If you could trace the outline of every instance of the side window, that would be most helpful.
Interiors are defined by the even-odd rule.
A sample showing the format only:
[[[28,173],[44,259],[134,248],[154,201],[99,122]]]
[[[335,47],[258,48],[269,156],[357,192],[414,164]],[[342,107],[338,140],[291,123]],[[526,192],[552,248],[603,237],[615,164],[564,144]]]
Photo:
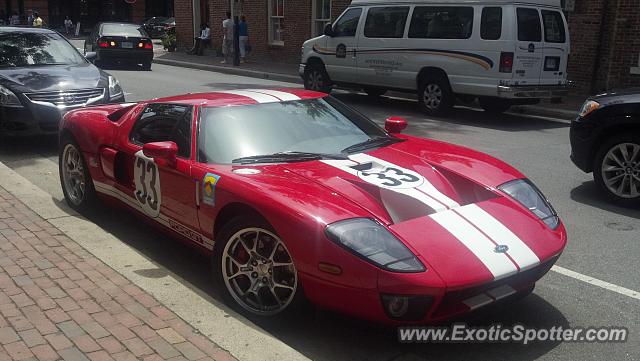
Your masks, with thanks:
[[[375,7],[369,9],[367,14],[364,31],[364,36],[368,38],[402,38],[403,36],[409,10],[409,7]]]
[[[130,134],[130,141],[135,144],[142,145],[152,142],[172,141],[176,143],[178,147],[178,156],[189,159],[191,151],[191,136],[192,114],[192,108],[188,106],[176,104],[148,104],[134,125]]]
[[[539,42],[542,40],[542,34],[541,30],[540,17],[537,9],[527,8],[517,8],[518,38],[519,41]]]
[[[497,40],[501,38],[502,26],[502,7],[484,7],[482,11],[481,18],[481,38],[485,40]]]
[[[556,11],[542,10],[541,12],[544,26],[545,42],[556,43],[565,43],[566,39],[565,28],[563,19],[561,14]]]
[[[334,37],[350,37],[355,36],[357,29],[362,10],[361,8],[354,8],[346,11],[336,22],[333,28]]]
[[[414,10],[408,34],[409,38],[453,39],[466,39],[470,38],[473,30],[473,23],[474,11],[473,7],[433,7],[417,6]]]

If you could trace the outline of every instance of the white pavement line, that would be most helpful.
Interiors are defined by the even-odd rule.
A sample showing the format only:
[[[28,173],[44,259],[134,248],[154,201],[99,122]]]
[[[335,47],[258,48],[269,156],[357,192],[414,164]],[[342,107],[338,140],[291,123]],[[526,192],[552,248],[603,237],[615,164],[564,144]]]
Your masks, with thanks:
[[[551,269],[553,271],[572,278],[619,294],[639,300],[640,300],[640,292],[636,291],[604,281],[558,266],[554,265]]]
[[[93,223],[70,211],[63,209],[64,205],[57,204],[50,195],[5,165],[0,161],[0,185],[24,203],[35,212],[58,228],[96,257],[154,297],[201,333],[242,361],[278,361],[282,360],[305,361],[310,360],[292,348],[209,296],[193,287],[189,287],[189,282],[170,272],[160,265],[154,263],[132,248]],[[165,277],[153,278],[145,277],[135,272],[147,269],[166,271]]]

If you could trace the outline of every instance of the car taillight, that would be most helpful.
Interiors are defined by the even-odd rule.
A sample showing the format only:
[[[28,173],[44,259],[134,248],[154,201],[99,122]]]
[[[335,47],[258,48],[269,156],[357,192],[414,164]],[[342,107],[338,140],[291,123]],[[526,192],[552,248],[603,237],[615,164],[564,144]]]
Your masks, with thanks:
[[[144,49],[153,49],[153,44],[149,41],[147,42],[145,42],[144,45]]]
[[[109,43],[107,41],[103,40],[98,40],[98,46],[101,48],[107,48],[109,47]]]
[[[502,52],[500,58],[500,65],[499,72],[504,73],[511,73],[512,71],[513,66],[514,54],[513,52]]]

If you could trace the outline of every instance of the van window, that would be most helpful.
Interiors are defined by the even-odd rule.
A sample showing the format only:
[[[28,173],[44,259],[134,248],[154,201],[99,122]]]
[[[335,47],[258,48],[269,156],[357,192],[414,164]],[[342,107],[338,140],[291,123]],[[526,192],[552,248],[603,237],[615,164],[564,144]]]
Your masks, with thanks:
[[[517,8],[518,34],[518,40],[521,41],[540,42],[542,39],[540,19],[539,14],[537,9],[525,8]]]
[[[367,15],[364,32],[365,37],[372,38],[403,38],[405,26],[409,10],[409,7],[375,7],[369,9]]]
[[[333,28],[334,37],[350,37],[355,36],[357,29],[362,10],[361,8],[353,8],[346,11],[336,22]]]
[[[563,19],[560,13],[556,11],[542,10],[541,12],[544,26],[545,42],[556,43],[563,43],[566,41],[566,37],[564,23]]]
[[[485,40],[496,40],[500,39],[501,35],[502,27],[502,7],[484,7],[482,11],[481,18],[481,38]]]
[[[472,7],[432,7],[421,6],[415,7],[411,21],[409,32],[409,38],[452,39],[468,39],[472,34],[474,10]]]

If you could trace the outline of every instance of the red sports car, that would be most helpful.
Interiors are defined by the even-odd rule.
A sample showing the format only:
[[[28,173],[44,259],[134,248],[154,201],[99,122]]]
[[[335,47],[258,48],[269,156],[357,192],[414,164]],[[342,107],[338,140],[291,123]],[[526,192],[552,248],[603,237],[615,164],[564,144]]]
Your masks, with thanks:
[[[326,94],[295,89],[252,89],[182,95],[137,103],[100,106],[68,112],[61,125],[60,170],[62,188],[68,203],[82,212],[99,198],[119,203],[212,256],[213,274],[229,304],[254,314],[268,316],[289,310],[304,296],[314,304],[369,320],[394,324],[424,324],[444,320],[512,296],[521,296],[531,292],[536,281],[548,271],[566,246],[566,231],[553,208],[539,190],[517,170],[488,155],[459,146],[400,134],[407,122],[399,118],[388,118],[384,130],[364,116]]]

